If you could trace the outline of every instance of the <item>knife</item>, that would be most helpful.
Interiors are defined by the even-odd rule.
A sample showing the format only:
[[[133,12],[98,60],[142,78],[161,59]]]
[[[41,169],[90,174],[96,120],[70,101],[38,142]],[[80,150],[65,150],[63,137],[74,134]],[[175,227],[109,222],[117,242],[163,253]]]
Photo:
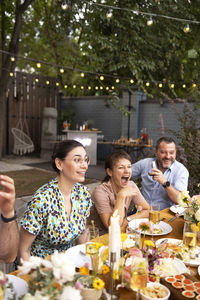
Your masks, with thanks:
[[[173,221],[174,220],[180,216],[176,216],[172,218],[168,221],[168,223]]]

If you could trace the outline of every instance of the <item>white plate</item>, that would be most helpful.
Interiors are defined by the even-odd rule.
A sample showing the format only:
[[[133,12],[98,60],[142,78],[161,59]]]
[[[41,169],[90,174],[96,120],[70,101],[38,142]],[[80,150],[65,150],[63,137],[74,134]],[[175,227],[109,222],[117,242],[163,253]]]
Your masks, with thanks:
[[[78,268],[83,267],[85,263],[89,263],[89,269],[92,270],[92,267],[91,258],[88,256],[81,254],[81,252],[84,253],[86,252],[86,248],[85,244],[81,244],[70,248],[67,250],[66,249],[66,253],[70,259],[75,265]]]
[[[170,207],[170,209],[173,213],[181,215],[185,215],[184,214],[186,208],[182,207],[179,205],[174,205]]]
[[[176,245],[180,245],[182,242],[182,240],[170,238],[167,239],[163,238],[156,241],[156,246],[158,246],[162,241],[166,240],[166,242],[171,243]],[[198,260],[196,259],[183,260],[183,261],[185,264],[186,265],[196,267],[194,266],[199,266],[200,264],[200,257]],[[196,246],[196,249],[199,249],[199,254],[200,252],[200,247]]]
[[[158,276],[162,277],[171,276],[177,275],[185,273],[190,273],[189,269],[185,266],[185,263],[181,260],[177,258],[171,259],[173,258],[162,258],[164,259],[160,259],[160,264],[154,266],[154,273]]]
[[[155,225],[159,228],[163,230],[162,231],[161,233],[153,233],[152,235],[152,233],[148,231],[147,230],[145,234],[147,235],[160,236],[165,235],[171,232],[172,231],[172,227],[167,223],[162,221],[160,221],[158,225]],[[129,222],[128,226],[134,229],[139,228],[139,225],[144,222],[149,222],[149,219],[147,218],[143,218],[145,219],[139,219],[133,220]]]
[[[16,276],[12,275],[6,275],[6,276],[8,280],[7,286],[10,282],[11,283],[13,284],[13,288],[14,292],[16,295],[16,300],[17,300],[23,295],[27,293],[28,289],[28,285],[26,281]],[[14,299],[13,291],[9,288],[7,288],[6,293],[4,300],[13,299]]]

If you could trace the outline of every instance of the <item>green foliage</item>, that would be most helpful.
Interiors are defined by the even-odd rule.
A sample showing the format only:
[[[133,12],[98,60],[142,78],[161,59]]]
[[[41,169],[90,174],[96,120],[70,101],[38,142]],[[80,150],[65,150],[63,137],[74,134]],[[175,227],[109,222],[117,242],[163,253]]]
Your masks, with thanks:
[[[199,109],[198,98],[194,98],[193,102],[185,99],[178,99],[179,103],[183,103],[183,112],[179,113],[176,107],[175,102],[167,97],[171,104],[173,109],[175,112],[180,123],[181,131],[169,130],[178,139],[179,143],[177,154],[178,160],[184,164],[187,168],[190,174],[189,179],[189,190],[192,195],[199,194],[199,186],[200,178],[199,180],[200,168],[200,140],[199,117]]]

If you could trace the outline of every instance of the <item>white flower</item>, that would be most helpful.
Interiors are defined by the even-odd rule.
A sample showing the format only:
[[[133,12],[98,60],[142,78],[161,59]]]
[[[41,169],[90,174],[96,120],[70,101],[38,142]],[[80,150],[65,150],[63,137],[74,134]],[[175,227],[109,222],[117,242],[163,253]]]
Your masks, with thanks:
[[[53,268],[53,274],[56,279],[61,283],[64,283],[68,281],[72,281],[75,274],[75,267],[74,263],[70,260],[66,254],[67,253],[58,253],[57,249],[51,257],[51,261]]]
[[[200,221],[200,208],[196,211],[195,216],[196,220],[199,221]]]
[[[62,293],[59,298],[59,300],[81,300],[82,298],[81,293],[80,295],[80,290],[74,288],[70,286],[66,286],[68,287],[65,287]]]
[[[20,271],[20,275],[28,274],[32,269],[35,269],[41,265],[42,265],[48,268],[52,268],[52,264],[49,261],[39,257],[33,256],[32,255],[29,259],[29,260],[24,261],[22,258],[21,261],[22,265],[18,267],[19,271]]]
[[[188,203],[190,198],[189,193],[188,191],[184,190],[180,192],[179,191],[178,198],[178,204],[183,207],[188,207]]]

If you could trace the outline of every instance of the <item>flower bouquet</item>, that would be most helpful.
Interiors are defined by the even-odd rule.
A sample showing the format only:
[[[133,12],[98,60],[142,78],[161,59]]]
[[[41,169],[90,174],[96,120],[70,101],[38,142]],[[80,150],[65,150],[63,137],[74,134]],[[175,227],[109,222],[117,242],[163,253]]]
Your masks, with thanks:
[[[29,277],[28,286],[29,284],[29,292],[25,295],[20,298],[20,300],[75,300],[73,299],[79,300],[84,299],[84,289],[92,289],[97,291],[101,291],[104,286],[104,281],[99,278],[96,274],[90,274],[89,268],[89,264],[86,263],[83,267],[80,268],[80,273],[76,272],[74,264],[69,259],[65,252],[61,253],[55,251],[53,255],[51,255],[49,260],[38,257],[33,256],[27,261],[22,261],[22,266],[19,266],[20,275],[28,275]],[[105,273],[110,269],[104,265],[102,267],[102,272]],[[95,300],[95,297],[91,298]]]
[[[185,219],[194,223],[197,225],[197,232],[200,226],[200,199],[197,199],[195,196],[191,197],[190,198],[189,192],[184,190],[185,191],[180,192],[178,196],[178,204],[182,207],[186,208],[185,215]]]

